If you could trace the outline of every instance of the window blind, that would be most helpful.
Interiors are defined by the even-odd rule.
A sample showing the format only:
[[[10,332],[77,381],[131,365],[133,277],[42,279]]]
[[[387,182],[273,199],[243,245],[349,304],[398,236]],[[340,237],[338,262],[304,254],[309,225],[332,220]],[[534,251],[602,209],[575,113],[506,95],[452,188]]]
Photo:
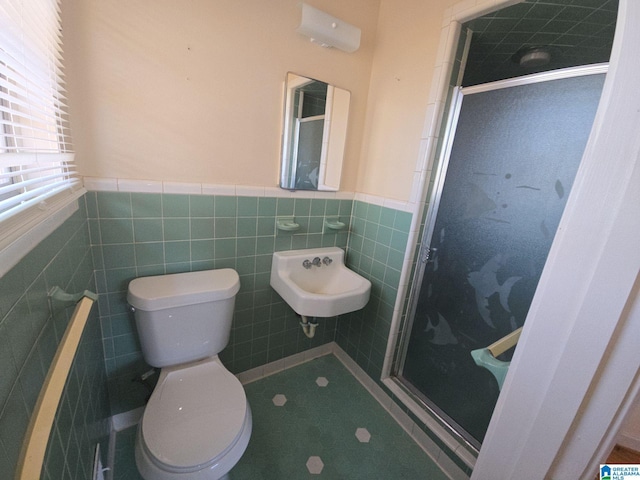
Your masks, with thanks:
[[[3,0],[0,4],[0,120],[2,127],[0,134],[0,230],[4,234],[22,222],[33,223],[34,216],[41,216],[51,208],[77,198],[77,190],[82,187],[75,170],[63,79],[60,11],[59,0]]]

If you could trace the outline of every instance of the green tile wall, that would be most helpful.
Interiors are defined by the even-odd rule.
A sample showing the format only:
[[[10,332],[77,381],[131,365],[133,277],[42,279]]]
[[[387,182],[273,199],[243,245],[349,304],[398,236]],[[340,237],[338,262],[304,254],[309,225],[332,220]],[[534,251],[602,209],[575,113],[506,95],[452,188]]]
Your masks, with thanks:
[[[91,251],[84,199],[80,199],[80,209],[61,226],[38,245],[11,270],[0,279],[0,377],[0,470],[2,478],[13,478],[24,435],[38,395],[56,350],[72,312],[72,308],[50,312],[46,292],[55,285],[71,292],[95,289]],[[95,307],[86,327],[58,410],[47,453],[42,479],[90,479],[95,445],[100,441],[105,452],[109,428],[107,420],[109,413],[99,319]]]
[[[349,221],[353,204],[351,200],[156,194],[113,192],[91,192],[86,195],[97,285],[100,295],[100,312],[112,410],[116,414],[143,405],[152,388],[133,379],[149,369],[142,357],[133,316],[127,309],[126,294],[128,284],[134,277],[229,267],[238,270],[242,287],[237,296],[230,343],[220,356],[231,372],[238,373],[334,340],[337,319],[322,319],[313,340],[304,336],[295,314],[268,285],[273,251],[330,246],[347,247],[348,232],[323,233],[323,220],[326,215],[339,216],[342,221]],[[276,216],[293,216],[302,227],[294,234],[275,230]]]
[[[341,317],[338,323],[336,341],[375,381],[380,380],[402,268],[413,214],[359,201],[354,202],[347,259],[347,265],[352,269],[372,282],[371,299],[364,309]]]

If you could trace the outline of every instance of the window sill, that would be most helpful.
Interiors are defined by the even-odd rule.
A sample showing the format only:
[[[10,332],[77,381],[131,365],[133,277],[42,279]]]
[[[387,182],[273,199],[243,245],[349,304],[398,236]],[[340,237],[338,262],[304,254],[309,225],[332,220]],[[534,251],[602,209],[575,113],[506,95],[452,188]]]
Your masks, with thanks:
[[[81,188],[39,215],[30,218],[22,225],[16,228],[7,236],[0,241],[0,277],[4,276],[12,268],[34,248],[68,219],[79,208],[77,199],[86,193],[85,189]]]

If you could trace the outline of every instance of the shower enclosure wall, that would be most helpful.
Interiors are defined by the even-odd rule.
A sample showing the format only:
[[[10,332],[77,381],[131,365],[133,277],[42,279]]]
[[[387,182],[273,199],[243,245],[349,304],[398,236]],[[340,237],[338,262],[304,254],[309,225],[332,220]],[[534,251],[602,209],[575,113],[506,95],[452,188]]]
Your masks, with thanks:
[[[458,89],[453,100],[450,131],[447,137],[427,216],[411,296],[409,318],[396,376],[405,387],[468,444],[477,449],[482,442],[499,393],[498,383],[489,371],[475,364],[470,352],[488,345],[523,325],[588,138],[604,81],[603,68],[569,69],[560,76],[541,74],[526,80],[504,81],[489,85]],[[510,351],[500,359],[509,361]]]

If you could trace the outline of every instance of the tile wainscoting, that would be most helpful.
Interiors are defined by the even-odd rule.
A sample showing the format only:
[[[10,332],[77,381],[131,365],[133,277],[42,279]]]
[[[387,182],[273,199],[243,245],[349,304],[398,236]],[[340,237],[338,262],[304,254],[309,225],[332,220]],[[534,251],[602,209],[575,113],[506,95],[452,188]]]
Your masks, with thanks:
[[[43,383],[73,310],[72,307],[51,312],[46,294],[55,285],[71,293],[95,289],[94,272],[84,198],[79,198],[79,207],[70,217],[35,247],[0,279],[0,400],[0,470],[4,478],[13,478],[25,433]],[[95,445],[100,442],[103,453],[107,451],[110,416],[99,319],[95,306],[88,321],[59,406],[49,442],[42,478],[51,480],[63,478],[74,479],[91,478]]]

